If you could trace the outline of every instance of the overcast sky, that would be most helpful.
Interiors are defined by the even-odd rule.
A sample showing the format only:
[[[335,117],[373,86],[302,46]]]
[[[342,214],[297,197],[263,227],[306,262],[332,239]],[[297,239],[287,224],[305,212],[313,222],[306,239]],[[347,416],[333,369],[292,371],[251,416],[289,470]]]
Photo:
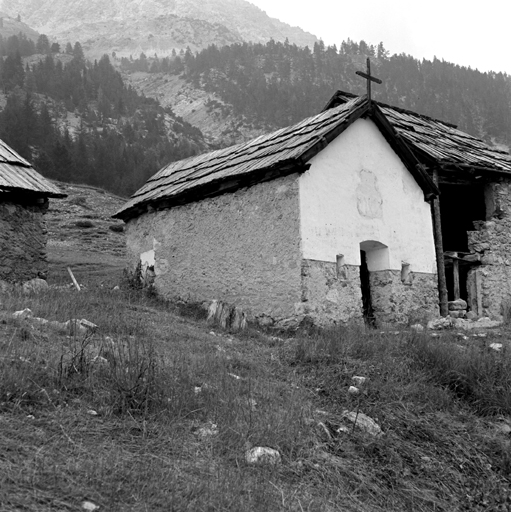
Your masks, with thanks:
[[[335,44],[339,47],[340,43],[348,38],[358,42],[362,39],[375,46],[381,41],[390,53],[406,53],[420,59],[425,58],[430,60],[434,57],[482,71],[502,71],[511,74],[511,59],[509,55],[511,44],[511,3],[506,6],[507,0],[486,0],[479,2],[468,0],[431,0],[418,2],[413,0],[267,0],[248,0],[275,18],[308,31],[323,39],[326,44]]]

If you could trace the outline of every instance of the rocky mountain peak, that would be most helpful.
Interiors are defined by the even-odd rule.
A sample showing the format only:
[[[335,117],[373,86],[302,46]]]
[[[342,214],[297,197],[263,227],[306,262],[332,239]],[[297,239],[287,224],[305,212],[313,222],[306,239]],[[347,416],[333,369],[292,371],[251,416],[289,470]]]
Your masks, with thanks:
[[[277,41],[287,40],[300,46],[312,45],[318,40],[314,35],[270,17],[256,6],[244,0],[111,0],[107,2],[102,0],[6,0],[0,0],[0,9],[13,17],[20,14],[23,21],[41,33],[57,38],[61,42],[80,40],[90,57],[114,51],[119,55],[135,55],[140,51],[162,55],[168,54],[174,49],[179,50],[188,46],[193,50],[203,48],[211,44],[221,45],[244,41],[265,42],[272,38]]]

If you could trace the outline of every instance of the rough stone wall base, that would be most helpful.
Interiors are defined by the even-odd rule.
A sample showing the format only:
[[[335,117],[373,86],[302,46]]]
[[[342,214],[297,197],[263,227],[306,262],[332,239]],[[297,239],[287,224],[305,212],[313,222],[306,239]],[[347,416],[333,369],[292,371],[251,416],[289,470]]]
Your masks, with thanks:
[[[389,323],[411,323],[424,322],[439,315],[439,309],[438,304],[439,300],[437,278],[437,274],[417,273],[411,273],[404,284],[401,279],[401,272],[397,270],[384,270],[370,273],[371,296],[375,319],[378,325]]]
[[[48,265],[46,251],[46,229],[44,215],[47,205],[25,205],[5,200],[0,195],[0,280],[11,282],[21,282],[36,278],[47,279]]]
[[[362,305],[362,297],[359,266],[345,265],[339,270],[336,263],[312,260],[303,260],[302,265],[302,301],[295,306],[296,316],[301,317],[308,317],[319,325],[345,323],[352,321],[362,321],[363,316]],[[377,324],[394,323],[413,323],[430,319],[438,315],[438,291],[436,274],[411,273],[406,284],[401,281],[401,272],[397,270],[370,272],[370,280],[372,304]]]
[[[508,315],[511,310],[511,181],[503,179],[500,182],[486,184],[486,200],[487,220],[474,222],[474,231],[468,231],[468,245],[471,252],[479,255],[482,264],[469,271],[467,282],[468,301],[469,309],[479,316],[486,316],[499,319],[503,315]]]
[[[302,293],[301,302],[295,306],[297,315],[306,315],[319,325],[344,323],[351,321],[362,321],[362,296],[360,284],[360,273],[359,266],[345,265],[340,273],[338,272],[336,263],[313,260],[302,260]]]

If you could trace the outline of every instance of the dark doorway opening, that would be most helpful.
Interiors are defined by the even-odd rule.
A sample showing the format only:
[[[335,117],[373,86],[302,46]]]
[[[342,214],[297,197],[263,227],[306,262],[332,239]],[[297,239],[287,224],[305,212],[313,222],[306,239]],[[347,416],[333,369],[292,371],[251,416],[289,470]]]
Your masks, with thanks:
[[[372,305],[371,295],[370,276],[367,261],[366,251],[362,250],[360,252],[361,261],[360,270],[360,276],[362,296],[363,315],[365,320],[366,324],[372,327],[376,326],[375,322],[374,311]]]
[[[475,185],[471,184],[452,185],[450,184],[440,184],[440,198],[441,226],[443,246],[444,251],[464,252],[468,252],[468,237],[467,232],[474,230],[474,221],[481,220],[485,220],[486,216],[485,196],[483,183]]]
[[[453,262],[450,258],[446,257],[444,261],[445,261],[446,278],[446,282],[448,294],[448,300],[451,301],[455,300],[458,298],[468,301],[468,296],[467,281],[468,273],[474,265],[466,264],[459,264],[458,268],[459,282],[459,287],[460,297],[456,297],[454,291],[455,287],[454,282],[454,267]]]
[[[484,183],[472,184],[440,184],[440,200],[441,226],[446,276],[446,283],[449,301],[461,298],[470,303],[467,282],[468,273],[474,264],[473,255],[469,254],[468,239],[468,232],[475,229],[474,222],[485,220],[487,216],[487,207],[485,199],[485,188]]]

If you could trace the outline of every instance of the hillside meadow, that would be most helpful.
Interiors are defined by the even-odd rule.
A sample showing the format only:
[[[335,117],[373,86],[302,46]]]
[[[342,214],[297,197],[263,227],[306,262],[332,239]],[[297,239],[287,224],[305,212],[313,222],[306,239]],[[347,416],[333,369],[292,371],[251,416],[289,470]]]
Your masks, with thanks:
[[[452,331],[436,337],[408,330],[367,330],[356,326],[323,331],[309,327],[295,333],[264,332],[251,327],[242,333],[227,332],[206,322],[204,311],[196,306],[166,303],[136,288],[125,278],[120,291],[93,283],[79,292],[68,287],[54,287],[39,295],[3,295],[0,304],[0,510],[209,511],[225,510],[354,511],[492,511],[510,509],[511,366],[507,330],[463,337]],[[29,318],[13,318],[13,312],[30,307],[34,317],[60,322],[81,317],[97,325],[97,330],[71,333]],[[248,464],[246,450],[258,446],[274,448],[282,455],[280,463]],[[380,426],[383,434],[374,436],[342,415],[347,411],[370,417]],[[354,375],[367,377],[358,394],[349,394]],[[499,352],[489,348],[494,341],[503,344]]]

